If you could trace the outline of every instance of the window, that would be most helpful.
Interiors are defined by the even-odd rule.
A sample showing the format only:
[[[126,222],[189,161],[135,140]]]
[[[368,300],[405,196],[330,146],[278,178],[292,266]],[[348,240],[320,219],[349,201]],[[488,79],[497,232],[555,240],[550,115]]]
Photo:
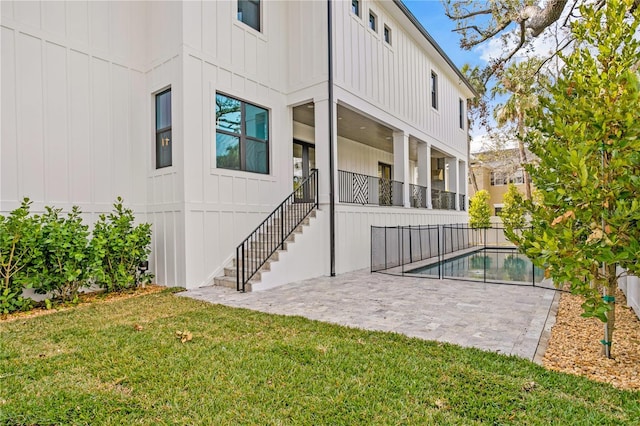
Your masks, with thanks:
[[[257,31],[261,31],[260,18],[260,0],[238,0],[237,5],[237,19],[240,21],[253,28]]]
[[[434,109],[438,109],[438,77],[436,73],[432,71],[431,74],[431,105]]]
[[[491,172],[491,186],[498,186],[507,185],[508,183],[512,183],[517,185],[524,183],[524,169],[519,169],[511,174],[504,172],[495,171],[497,172]]]
[[[520,169],[518,169],[509,180],[510,183],[519,184],[523,184],[524,182],[524,170]]]
[[[171,88],[155,95],[156,126],[156,139],[155,143],[156,147],[156,169],[167,167],[172,165],[172,128],[171,105]]]
[[[377,31],[377,19],[376,15],[372,12],[370,12],[369,15],[369,28],[375,32]]]
[[[505,174],[501,172],[496,172],[492,171],[490,177],[490,185],[493,186],[499,186],[506,185],[508,180]]]
[[[268,132],[269,123],[268,118],[268,110],[222,94],[216,94],[216,163],[218,168],[241,170],[265,174],[269,173],[268,160],[269,143]]]
[[[391,44],[391,30],[385,24],[383,33],[384,37],[384,41],[388,44]]]
[[[495,206],[494,209],[494,215],[496,216],[500,215],[501,211],[502,211],[503,207],[501,207]]]
[[[464,123],[465,116],[464,111],[464,104],[463,100],[459,98],[459,125],[460,129],[464,129],[465,128]]]
[[[352,0],[352,4],[351,6],[352,14],[353,12],[356,16],[360,17],[360,7],[359,0]]]

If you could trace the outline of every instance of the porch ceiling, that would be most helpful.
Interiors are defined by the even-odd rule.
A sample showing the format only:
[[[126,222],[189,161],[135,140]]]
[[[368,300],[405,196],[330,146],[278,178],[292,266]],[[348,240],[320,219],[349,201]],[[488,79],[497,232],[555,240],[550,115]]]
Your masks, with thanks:
[[[388,152],[393,152],[393,130],[365,116],[338,104],[337,110],[338,120],[338,136],[344,137],[373,147]]]
[[[393,130],[359,113],[338,104],[337,111],[338,121],[337,128],[338,136],[359,142],[387,152],[393,152]],[[312,102],[293,108],[293,117],[294,121],[313,127],[315,126],[314,108]]]

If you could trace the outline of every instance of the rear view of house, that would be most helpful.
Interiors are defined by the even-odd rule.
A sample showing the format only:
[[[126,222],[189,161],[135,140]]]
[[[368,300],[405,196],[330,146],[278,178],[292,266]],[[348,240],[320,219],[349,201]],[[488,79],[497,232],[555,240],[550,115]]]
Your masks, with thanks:
[[[398,1],[298,1],[234,0],[177,2],[9,1],[1,2],[2,120],[0,171],[0,213],[15,209],[25,195],[34,201],[34,211],[52,205],[66,209],[79,205],[89,224],[120,195],[153,230],[151,269],[160,285],[193,287],[211,284],[225,274],[233,279],[262,249],[256,240],[238,247],[273,211],[277,212],[259,233],[273,238],[280,251],[264,255],[250,283],[254,291],[296,280],[364,268],[369,265],[370,226],[454,223],[465,222],[468,155],[466,101],[475,95],[470,85],[404,5]]]

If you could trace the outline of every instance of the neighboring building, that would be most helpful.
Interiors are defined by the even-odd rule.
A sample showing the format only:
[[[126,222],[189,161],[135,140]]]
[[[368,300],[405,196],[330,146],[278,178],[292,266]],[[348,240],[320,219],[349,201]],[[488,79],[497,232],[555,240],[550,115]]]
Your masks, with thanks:
[[[319,206],[316,218],[270,272],[263,275],[264,288],[291,281],[368,267],[370,259],[370,225],[466,223],[466,189],[468,161],[466,103],[475,95],[469,83],[400,1],[287,1],[233,0],[171,2],[3,1],[1,5],[2,116],[0,188],[0,212],[4,214],[17,207],[24,196],[32,198],[36,212],[48,205],[69,209],[78,204],[91,224],[120,195],[136,211],[138,220],[153,223],[151,269],[160,285],[195,287],[207,285],[231,263],[237,246],[293,189],[294,181],[301,181],[313,168],[319,171]],[[331,249],[331,217],[334,221],[335,247]]]
[[[503,198],[508,189],[508,184],[513,183],[516,187],[524,196],[525,192],[524,183],[524,168],[520,165],[519,152],[517,148],[510,148],[494,151],[487,151],[471,154],[471,170],[475,177],[478,190],[487,190],[490,196],[489,203],[493,215],[497,216],[503,206]],[[468,186],[468,191],[470,198],[474,195],[476,191],[470,179]],[[526,150],[527,158],[532,158],[532,153]]]

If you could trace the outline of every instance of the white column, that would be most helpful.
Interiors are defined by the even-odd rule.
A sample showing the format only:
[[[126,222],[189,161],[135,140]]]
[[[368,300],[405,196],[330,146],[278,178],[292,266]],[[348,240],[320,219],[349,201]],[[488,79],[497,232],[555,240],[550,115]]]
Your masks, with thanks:
[[[423,142],[418,142],[417,149],[418,180],[417,183],[419,185],[426,188],[428,185],[429,163],[430,161],[428,152],[429,150],[427,144]],[[424,192],[426,197],[423,201],[423,205],[429,207],[430,198],[430,194],[428,190]]]
[[[409,170],[409,135],[402,131],[395,131],[393,135],[394,163],[393,180],[403,182],[403,203],[404,207],[410,207],[409,188],[410,181]]]
[[[464,204],[459,205],[459,210],[463,210],[466,211],[467,196],[468,188],[468,177],[467,175],[468,169],[464,160],[459,160],[458,162],[459,168],[458,166],[459,184],[459,194],[465,195]]]
[[[320,208],[327,207],[330,202],[330,177],[329,144],[329,110],[328,99],[314,100],[315,134],[315,144],[316,166],[318,170],[318,193]],[[333,121],[334,125],[333,130],[333,153],[334,159],[333,163],[334,181],[334,200],[339,199],[336,192],[338,187],[337,183],[338,179],[337,170],[337,110],[335,102],[332,108]]]
[[[453,157],[447,157],[445,160],[446,173],[445,182],[445,190],[456,194],[455,198],[455,202],[456,210],[458,210],[458,205],[459,197],[457,197],[458,189],[458,162],[457,158]]]

